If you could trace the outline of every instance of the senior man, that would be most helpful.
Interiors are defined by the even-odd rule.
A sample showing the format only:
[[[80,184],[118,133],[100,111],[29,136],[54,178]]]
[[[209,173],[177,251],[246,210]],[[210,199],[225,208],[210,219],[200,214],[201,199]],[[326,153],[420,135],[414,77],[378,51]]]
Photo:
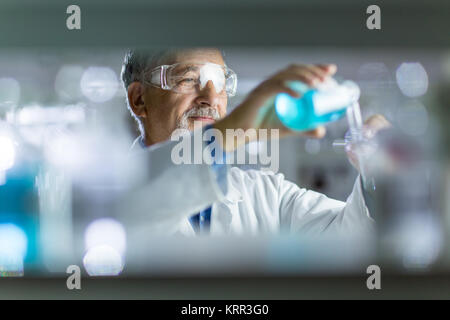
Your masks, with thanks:
[[[177,142],[168,141],[174,131],[179,128],[194,130],[194,122],[199,121],[207,128],[213,128],[224,134],[221,147],[225,153],[231,152],[247,141],[243,139],[226,139],[226,129],[279,129],[279,137],[295,134],[282,125],[272,109],[261,112],[268,99],[282,92],[298,98],[298,93],[286,86],[287,81],[299,81],[314,86],[336,73],[336,65],[292,65],[270,77],[253,90],[240,105],[226,116],[228,97],[234,94],[237,76],[226,65],[220,50],[199,48],[168,50],[152,55],[142,51],[131,51],[126,55],[122,70],[122,80],[127,93],[128,106],[138,122],[142,136],[135,142],[134,149],[145,149],[138,153],[150,163],[143,171],[148,183],[134,194],[135,200],[144,202],[149,206],[140,213],[152,230],[166,234],[221,234],[252,235],[264,233],[289,232],[320,233],[325,231],[365,233],[373,231],[373,222],[366,207],[359,177],[346,203],[331,199],[322,194],[302,188],[284,179],[284,175],[258,170],[245,170],[220,164],[176,165],[171,159],[172,151]],[[320,139],[325,133],[324,126],[299,134]],[[386,125],[385,119],[380,116],[371,119],[371,125],[377,129]]]

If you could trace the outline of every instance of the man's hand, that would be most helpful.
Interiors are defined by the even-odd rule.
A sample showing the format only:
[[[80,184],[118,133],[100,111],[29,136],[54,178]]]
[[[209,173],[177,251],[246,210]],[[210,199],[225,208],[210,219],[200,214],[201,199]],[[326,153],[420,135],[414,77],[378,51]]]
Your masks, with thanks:
[[[300,81],[312,87],[322,82],[335,73],[337,69],[335,65],[329,64],[324,65],[292,65],[274,75],[263,82],[251,92],[243,102],[238,106],[226,117],[214,124],[214,128],[218,129],[222,132],[224,139],[224,150],[231,151],[247,141],[226,141],[226,129],[243,129],[244,131],[251,128],[256,129],[279,129],[280,137],[291,135],[296,133],[283,125],[278,118],[273,107],[266,110],[263,108],[269,100],[279,93],[286,93],[295,98],[299,98],[300,94],[286,86],[288,81]],[[322,138],[326,131],[324,127],[319,127],[313,130],[302,132],[301,135],[307,136],[313,138]]]
[[[372,139],[378,132],[384,129],[390,128],[392,125],[382,114],[376,114],[371,116],[364,122],[363,131],[364,138],[368,139]],[[355,150],[352,147],[354,146],[351,144],[346,147],[346,152],[350,162],[358,171],[360,171],[357,154]]]

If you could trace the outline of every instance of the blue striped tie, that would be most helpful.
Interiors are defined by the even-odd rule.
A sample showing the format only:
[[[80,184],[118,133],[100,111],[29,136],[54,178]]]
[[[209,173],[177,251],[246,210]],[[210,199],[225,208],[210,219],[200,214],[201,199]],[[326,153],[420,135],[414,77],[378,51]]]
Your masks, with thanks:
[[[189,219],[191,224],[196,232],[198,233],[202,233],[209,232],[210,227],[211,211],[211,206],[199,212],[199,213],[194,215]]]

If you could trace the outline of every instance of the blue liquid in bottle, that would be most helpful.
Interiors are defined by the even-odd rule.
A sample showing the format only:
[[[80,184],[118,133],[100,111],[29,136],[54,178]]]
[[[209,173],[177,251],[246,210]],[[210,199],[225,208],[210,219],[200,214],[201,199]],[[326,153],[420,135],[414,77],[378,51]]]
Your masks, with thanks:
[[[35,178],[39,169],[39,163],[34,149],[24,143],[14,128],[0,120],[0,276],[24,276],[24,266],[33,268],[38,265],[39,220],[39,204],[38,191],[35,185]]]
[[[312,88],[301,82],[289,82],[287,86],[303,95],[299,98],[294,98],[285,93],[278,94],[275,98],[274,104],[277,115],[282,123],[287,127],[293,130],[310,130],[327,123],[335,121],[343,117],[346,113],[346,108],[359,98],[359,89],[357,85],[349,80],[339,85],[334,79],[329,79],[321,86],[317,88]]]

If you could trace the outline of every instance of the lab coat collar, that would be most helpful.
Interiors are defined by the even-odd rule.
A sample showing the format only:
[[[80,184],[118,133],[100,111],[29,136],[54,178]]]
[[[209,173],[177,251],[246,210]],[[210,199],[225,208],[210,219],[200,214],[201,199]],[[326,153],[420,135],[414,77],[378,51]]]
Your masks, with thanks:
[[[130,148],[130,152],[133,151],[135,151],[141,149],[145,149],[147,147],[144,142],[141,136],[138,136],[133,142]]]

